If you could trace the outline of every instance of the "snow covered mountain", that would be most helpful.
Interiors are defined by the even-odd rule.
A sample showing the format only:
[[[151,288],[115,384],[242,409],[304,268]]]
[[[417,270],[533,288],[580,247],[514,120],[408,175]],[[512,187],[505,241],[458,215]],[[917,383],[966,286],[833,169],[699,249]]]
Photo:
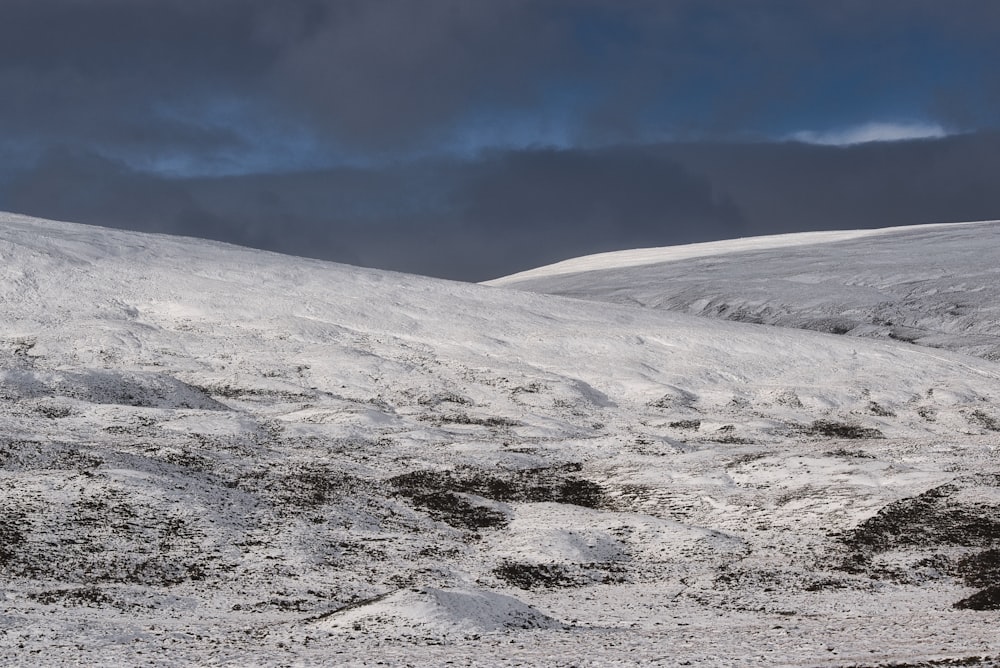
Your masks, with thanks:
[[[947,247],[926,229],[799,245],[777,240],[759,287],[773,311],[797,319],[855,309],[856,334],[891,335],[896,324],[867,324],[876,291],[892,296],[909,280],[938,280],[904,304],[941,348],[717,319],[659,309],[662,285],[630,283],[629,274],[712,260],[735,267],[739,243],[700,258],[538,278],[575,280],[588,301],[355,268],[197,241],[2,215],[0,219],[0,567],[0,658],[9,664],[318,664],[373,663],[543,664],[634,663],[849,665],[960,659],[969,664],[1000,656],[997,633],[1000,566],[1000,368],[991,358],[996,334],[995,225],[955,227]],[[834,291],[836,270],[864,276],[866,241],[878,241],[878,271],[898,278]],[[685,287],[703,299],[736,299],[705,275],[686,274]],[[960,330],[940,308],[947,282],[964,319]],[[623,286],[636,289],[627,304],[597,302]],[[944,265],[965,271],[965,285],[942,274]]]
[[[643,306],[727,319],[867,337],[896,339],[931,347],[958,350],[1000,362],[1000,221],[932,225],[847,232],[805,233],[609,253],[578,258],[488,282],[495,285],[567,296]]]

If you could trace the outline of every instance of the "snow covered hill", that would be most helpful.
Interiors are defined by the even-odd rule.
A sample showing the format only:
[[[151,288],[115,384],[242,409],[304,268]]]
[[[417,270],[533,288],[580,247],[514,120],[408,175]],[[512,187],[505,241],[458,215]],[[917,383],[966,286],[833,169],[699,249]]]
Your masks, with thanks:
[[[708,318],[627,304],[611,304],[395,274],[253,251],[216,243],[0,215],[0,662],[12,664],[441,664],[731,664],[855,665],[931,659],[981,662],[1000,655],[996,631],[1000,540],[1000,367],[953,344],[954,351]],[[978,276],[989,245],[972,235],[955,239],[947,257]],[[830,297],[823,268],[803,266],[798,283],[819,302]],[[977,320],[991,304],[985,280],[973,335],[991,335]],[[933,312],[936,292],[913,308]],[[809,245],[773,252],[792,258]]]
[[[495,280],[488,284],[565,296],[645,306],[719,318],[875,338],[891,338],[931,347],[958,350],[1000,362],[1000,221],[974,223],[930,225],[865,231],[805,233],[609,253],[574,259]]]

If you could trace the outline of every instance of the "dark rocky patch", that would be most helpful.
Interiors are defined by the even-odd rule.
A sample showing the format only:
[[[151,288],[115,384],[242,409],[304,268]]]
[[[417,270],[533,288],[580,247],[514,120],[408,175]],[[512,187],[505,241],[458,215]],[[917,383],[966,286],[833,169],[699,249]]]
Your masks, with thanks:
[[[868,405],[868,412],[874,415],[882,417],[895,417],[896,413],[874,401],[870,401]]]
[[[135,436],[142,435],[148,435],[154,432],[157,428],[157,421],[147,416],[139,415],[133,417],[128,424],[115,424],[103,427],[104,431],[110,434],[119,435],[131,435]]]
[[[314,509],[331,503],[348,495],[370,487],[368,482],[321,463],[304,463],[302,464],[258,469],[245,474],[236,481],[235,486],[251,494],[262,496],[277,507],[292,510]]]
[[[769,452],[754,452],[737,456],[730,462],[726,464],[726,468],[730,469],[745,465],[766,458],[772,454]]]
[[[532,564],[512,562],[505,562],[493,570],[494,575],[511,585],[528,590],[541,587],[559,587],[576,586],[576,582],[567,572],[567,568],[560,564]]]
[[[500,428],[520,426],[521,422],[502,417],[488,416],[490,417],[478,417],[460,413],[461,414],[441,415],[422,417],[420,419],[430,422],[436,426],[441,426],[449,424],[475,425],[496,428]]]
[[[439,392],[439,393],[428,395],[421,395],[417,400],[418,404],[424,406],[436,406],[442,403],[452,403],[460,405],[471,405],[472,401],[465,397],[452,392]]]
[[[276,597],[272,597],[267,600],[258,601],[253,603],[237,604],[233,605],[231,609],[237,611],[259,613],[271,610],[278,610],[284,612],[308,612],[312,610],[314,602],[304,598],[295,599],[291,599]]]
[[[1000,421],[981,410],[976,409],[966,417],[970,424],[983,428],[990,431],[1000,432]]]
[[[700,428],[701,424],[700,420],[690,420],[682,420],[670,422],[667,426],[674,428],[688,430],[696,430]]]
[[[14,440],[0,440],[0,468],[8,469],[18,464],[21,457],[21,453],[27,448],[37,450],[42,446],[38,441]]]
[[[827,456],[854,459],[875,459],[875,456],[862,450],[849,450],[845,448],[839,448],[825,453]]]
[[[774,399],[777,404],[799,409],[804,408],[800,398],[796,393],[789,391],[785,391]]]
[[[984,587],[1000,582],[1000,550],[992,549],[965,556],[957,562],[954,571],[961,576],[967,585],[973,587]]]
[[[29,598],[45,605],[61,604],[65,606],[108,607],[115,603],[114,599],[109,596],[102,590],[96,587],[83,587],[70,589],[50,590],[27,595]]]
[[[434,517],[460,528],[473,529],[501,526],[507,523],[506,515],[488,507],[475,504],[471,499],[458,495],[465,494],[502,502],[557,502],[593,508],[600,507],[604,500],[604,490],[597,484],[572,474],[581,470],[579,463],[556,467],[520,470],[484,470],[473,468],[466,468],[449,471],[416,471],[398,476],[389,480],[397,495],[408,498],[417,506],[426,510]]]
[[[182,448],[177,450],[172,450],[165,452],[162,456],[163,461],[189,471],[212,471],[215,466],[215,462],[211,459],[186,448]]]
[[[579,587],[595,584],[619,584],[627,581],[624,565],[616,563],[571,564],[549,563],[529,563],[505,561],[491,571],[495,576],[510,585],[523,589]]]
[[[33,362],[31,351],[38,344],[34,339],[16,339],[11,341],[13,355],[17,358],[28,361]]]
[[[15,560],[21,547],[25,542],[25,536],[23,530],[26,521],[22,514],[9,512],[5,508],[0,517],[0,568],[6,569],[7,565]]]
[[[72,409],[66,406],[43,404],[35,407],[34,412],[42,416],[52,419],[61,419],[71,416],[73,413]]]
[[[936,421],[937,412],[933,408],[927,407],[921,407],[917,409],[917,414],[922,418],[930,422]]]
[[[728,444],[752,444],[751,440],[735,435],[735,429],[734,425],[724,425],[716,430],[714,434],[709,438],[712,442]]]
[[[868,581],[857,578],[838,577],[800,570],[785,569],[746,568],[730,565],[722,565],[715,578],[716,589],[755,589],[766,592],[783,591],[798,589],[811,592],[835,590],[866,588]]]
[[[0,469],[13,471],[50,470],[67,470],[90,471],[100,466],[105,461],[91,451],[83,449],[75,445],[55,442],[44,442],[20,440],[16,441],[0,441]]]
[[[994,585],[983,590],[971,596],[957,602],[952,606],[957,609],[964,609],[981,611],[994,610],[1000,610],[1000,585]]]
[[[929,490],[917,496],[895,502],[883,508],[873,517],[867,520],[846,535],[843,540],[852,553],[845,564],[847,571],[858,571],[867,569],[873,555],[889,550],[901,548],[923,549],[937,547],[974,547],[995,549],[1000,546],[1000,508],[986,503],[961,502],[953,498],[960,492],[971,487],[1000,487],[1000,475],[984,474],[959,479]],[[981,562],[968,562],[966,568],[973,569]],[[982,564],[990,563],[995,557],[983,557]]]
[[[649,402],[647,405],[654,408],[667,409],[691,409],[697,400],[697,396],[690,392],[673,387],[671,391],[665,394],[660,398]]]
[[[884,439],[884,435],[879,429],[863,427],[858,425],[826,420],[817,420],[803,430],[808,435],[832,438],[855,439]]]
[[[263,399],[272,400],[282,399],[292,402],[301,401],[310,399],[313,395],[303,392],[262,388],[251,388],[237,387],[227,384],[197,388],[209,395],[240,400],[259,400]]]
[[[468,498],[451,491],[440,491],[425,493],[415,493],[409,497],[414,504],[428,512],[434,519],[442,521],[454,527],[474,531],[481,529],[501,527],[508,523],[508,518],[506,514],[483,505],[478,505]]]
[[[411,488],[435,488],[468,493],[503,502],[555,502],[594,508],[600,507],[603,497],[603,491],[600,485],[572,474],[582,471],[582,464],[572,463],[553,467],[515,470],[495,470],[487,471],[470,467],[447,471],[418,471],[398,476],[390,481],[401,494]]]
[[[844,589],[850,587],[851,583],[839,578],[820,578],[810,582],[803,587],[804,591],[813,592]]]
[[[30,505],[30,522],[26,520],[27,513],[11,501],[2,509],[4,520],[0,520],[2,571],[7,576],[51,580],[90,586],[100,583],[118,583],[149,586],[170,586],[203,579],[225,567],[219,550],[206,547],[206,535],[198,518],[174,514],[164,508],[137,503],[127,490],[105,489],[95,494],[83,494],[67,504]]]

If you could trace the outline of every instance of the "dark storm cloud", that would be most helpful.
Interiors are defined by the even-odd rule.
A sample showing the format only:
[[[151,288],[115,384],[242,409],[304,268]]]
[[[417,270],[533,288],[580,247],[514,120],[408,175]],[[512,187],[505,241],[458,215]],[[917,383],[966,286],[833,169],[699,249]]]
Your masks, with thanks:
[[[512,258],[540,231],[551,230],[553,251],[548,251],[549,259],[615,246],[623,248],[654,244],[667,236],[681,242],[704,238],[705,234],[740,234],[743,222],[739,210],[706,179],[688,171],[668,155],[646,153],[628,147],[586,151],[541,150],[499,153],[486,157],[464,181],[454,201],[465,221],[479,228],[500,230],[517,241],[509,246]]]
[[[441,0],[427,3],[391,1],[327,3],[326,19],[312,35],[290,44],[277,63],[272,78],[276,90],[309,111],[317,122],[327,126],[344,141],[382,148],[420,136],[423,132],[471,111],[536,105],[550,76],[571,68],[575,47],[561,20],[546,16],[544,4],[520,0],[498,3],[468,2],[461,0]]]
[[[206,139],[205,134],[165,115],[162,110],[220,93],[246,94],[270,59],[269,51],[253,40],[252,17],[241,11],[241,3],[225,0],[208,3],[98,0],[6,0],[0,12],[0,81],[5,99],[0,108],[0,130],[5,134],[20,133],[40,142],[54,140],[103,146],[123,142],[129,145],[146,137],[154,144],[189,143]]]
[[[7,185],[2,197],[15,209],[47,216],[128,228],[214,238],[279,251],[365,265],[468,280],[481,280],[585,253],[801,230],[846,229],[998,217],[1000,198],[993,176],[1000,171],[1000,135],[984,133],[943,139],[863,145],[841,148],[789,144],[679,144],[594,150],[494,152],[474,161],[432,159],[378,170],[342,169],[292,174],[173,180],[136,173],[115,162],[84,155],[55,154]]]
[[[313,31],[285,43],[271,70],[273,89],[343,141],[384,148],[435,137],[468,117],[537,112],[544,116],[561,94],[573,100],[572,121],[580,141],[641,140],[652,131],[703,136],[747,130],[762,132],[796,114],[814,114],[833,103],[852,108],[856,118],[901,112],[892,103],[904,97],[911,113],[935,115],[955,125],[996,124],[995,108],[983,106],[1000,79],[993,65],[1000,56],[991,28],[1000,17],[995,1],[961,0],[955,4],[916,0],[817,2],[786,0],[734,3],[728,0],[511,0],[504,2],[361,0],[354,2],[326,2]]]
[[[667,150],[673,158],[723,188],[749,219],[754,233],[779,233],[808,230],[866,228],[924,223],[1000,219],[1000,192],[995,185],[995,176],[1000,166],[1000,134],[987,132],[936,139],[900,142],[876,142],[846,147],[823,147],[792,143],[739,145],[707,144],[675,146]]]
[[[695,0],[422,0],[3,0],[0,16],[0,209],[99,224],[208,237],[291,253],[458,278],[481,279],[584,253],[773,232],[1000,217],[1000,199],[990,179],[1000,165],[997,129],[1000,104],[999,4],[991,0],[842,0],[838,2]],[[738,138],[787,136],[797,130],[827,130],[872,120],[919,120],[978,132],[939,140],[833,148],[779,143],[734,143]],[[551,142],[566,150],[523,149]]]
[[[209,152],[251,141],[262,124],[303,123],[339,145],[388,153],[417,146],[426,148],[458,126],[477,128],[509,118],[504,114],[568,114],[578,138],[587,141],[641,140],[650,131],[702,135],[763,127],[796,110],[805,113],[837,96],[863,108],[865,97],[923,87],[919,110],[958,125],[992,125],[1000,88],[993,29],[1000,20],[999,4],[986,0],[892,0],[825,3],[784,0],[734,3],[720,0],[506,0],[500,3],[459,0],[212,0],[7,0],[0,11],[0,80],[6,99],[0,107],[0,134],[87,147],[112,156],[127,150]],[[255,118],[259,126],[242,133],[234,112]]]
[[[629,151],[498,153],[480,161],[431,160],[378,170],[340,169],[305,173],[218,178],[170,179],[143,174],[108,159],[59,151],[48,156],[35,168],[17,177],[0,194],[12,209],[52,218],[133,229],[205,237],[294,254],[461,279],[480,280],[527,267],[605,248],[660,244],[666,239],[696,240],[709,236],[731,236],[742,231],[739,215],[731,204],[718,197],[707,180],[691,175],[669,159],[634,154]]]

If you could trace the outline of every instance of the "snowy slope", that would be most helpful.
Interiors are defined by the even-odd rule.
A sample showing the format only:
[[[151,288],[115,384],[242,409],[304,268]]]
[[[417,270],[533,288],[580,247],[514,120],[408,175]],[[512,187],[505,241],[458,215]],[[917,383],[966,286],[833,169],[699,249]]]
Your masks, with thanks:
[[[13,664],[364,663],[648,663],[829,665],[1000,655],[996,611],[952,607],[976,593],[990,599],[1000,538],[1000,370],[995,363],[960,353],[422,278],[300,259],[196,240],[148,235],[0,215],[0,559],[0,661]]]
[[[489,284],[580,298],[645,306],[705,316],[877,338],[892,338],[937,348],[957,350],[1000,361],[1000,222],[931,225],[852,232],[803,233],[603,254],[579,258],[495,280]]]

